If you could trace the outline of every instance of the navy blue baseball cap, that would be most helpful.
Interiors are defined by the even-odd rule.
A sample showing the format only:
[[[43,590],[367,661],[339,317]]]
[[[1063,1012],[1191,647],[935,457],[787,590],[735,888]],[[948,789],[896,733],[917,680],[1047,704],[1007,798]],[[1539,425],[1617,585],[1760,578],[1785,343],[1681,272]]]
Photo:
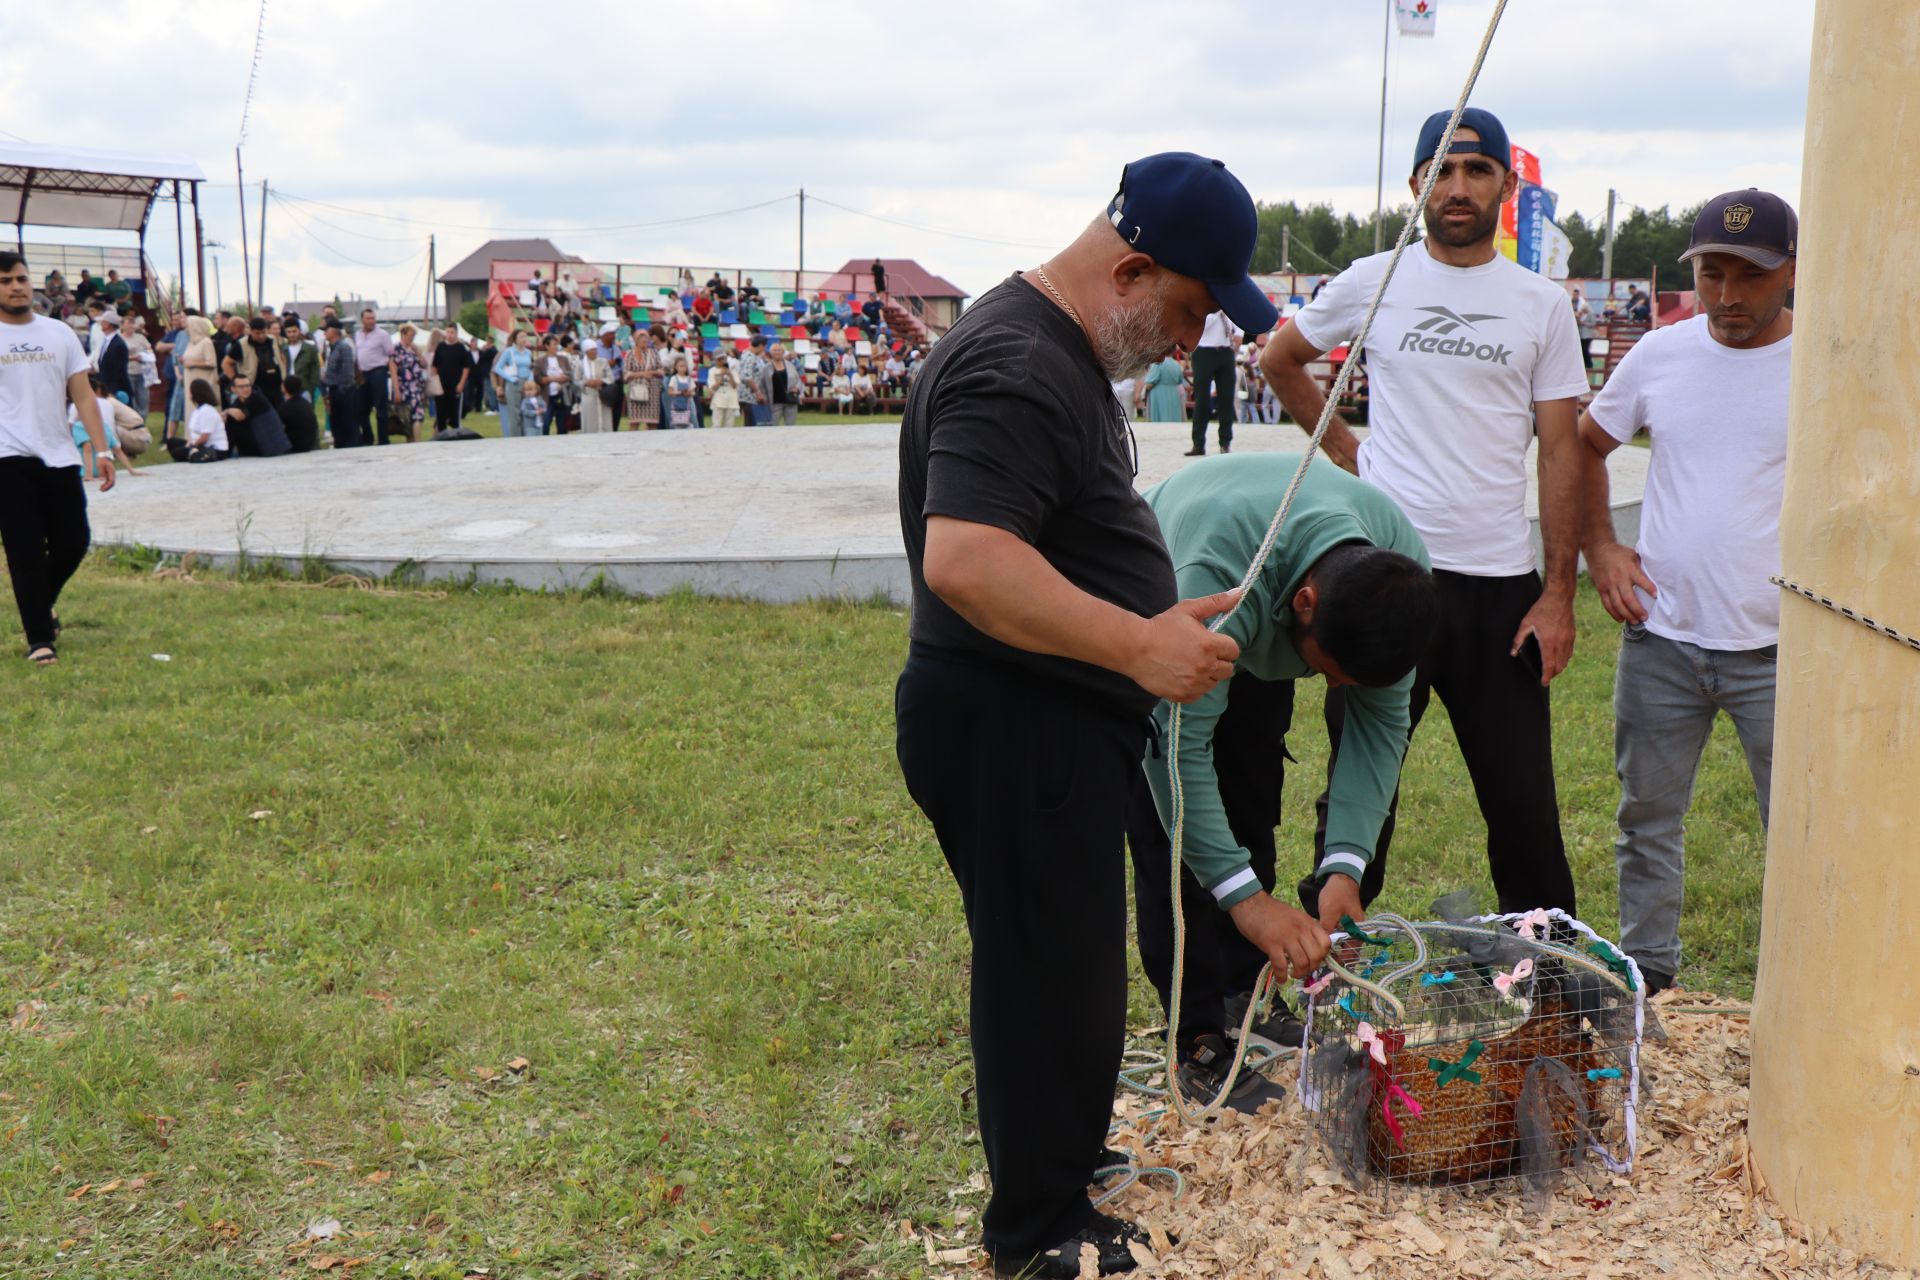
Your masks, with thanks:
[[[1448,154],[1480,154],[1494,160],[1504,169],[1512,168],[1512,157],[1507,133],[1501,122],[1490,112],[1480,108],[1468,107],[1462,113],[1458,128],[1470,128],[1478,134],[1477,139],[1470,140],[1459,138],[1457,129]],[[1422,126],[1414,155],[1412,172],[1417,174],[1424,163],[1433,158],[1452,114],[1449,109],[1432,114]]]
[[[1764,270],[1773,270],[1797,255],[1798,219],[1792,207],[1778,195],[1755,188],[1723,193],[1705,204],[1693,223],[1689,248],[1679,256],[1683,262],[1705,253],[1728,253],[1745,259]]]
[[[1107,207],[1106,219],[1129,245],[1171,271],[1202,281],[1218,307],[1242,330],[1253,335],[1270,331],[1278,321],[1277,309],[1248,274],[1258,235],[1256,207],[1249,193],[1220,160],[1185,152],[1165,152],[1139,159],[1124,167],[1118,191]]]

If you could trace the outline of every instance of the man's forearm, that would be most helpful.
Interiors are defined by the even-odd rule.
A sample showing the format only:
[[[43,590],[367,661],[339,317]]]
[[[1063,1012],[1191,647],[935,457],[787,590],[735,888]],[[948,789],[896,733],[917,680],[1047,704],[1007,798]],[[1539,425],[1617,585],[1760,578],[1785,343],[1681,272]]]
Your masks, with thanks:
[[[1545,593],[1564,596],[1571,599],[1575,586],[1581,525],[1583,466],[1579,455],[1587,450],[1570,434],[1558,439],[1542,438],[1540,457],[1540,517],[1545,564]]]
[[[1606,459],[1583,441],[1579,447],[1582,522],[1584,529],[1581,544],[1591,560],[1597,550],[1618,542],[1612,522],[1610,502],[1610,478]]]
[[[1288,414],[1303,431],[1311,434],[1326,406],[1326,398],[1317,379],[1303,366],[1285,361],[1262,367],[1269,385]],[[1357,471],[1358,442],[1345,420],[1336,412],[1330,422],[1321,446],[1330,459],[1349,471]]]

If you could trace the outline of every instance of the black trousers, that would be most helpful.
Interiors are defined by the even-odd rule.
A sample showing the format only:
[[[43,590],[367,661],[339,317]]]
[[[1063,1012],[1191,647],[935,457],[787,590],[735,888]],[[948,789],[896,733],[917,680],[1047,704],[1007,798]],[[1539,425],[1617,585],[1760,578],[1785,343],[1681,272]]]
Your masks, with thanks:
[[[993,1185],[981,1225],[988,1250],[1017,1253],[1050,1247],[1091,1221],[1087,1187],[1103,1146],[1124,1042],[1127,998],[1124,815],[1146,740],[1147,718],[1111,711],[1053,681],[1005,664],[914,644],[896,688],[897,753],[909,792],[930,820],[959,889],[972,945],[970,1020],[980,1130]]]
[[[1575,888],[1560,829],[1552,756],[1549,691],[1523,657],[1510,656],[1512,637],[1543,589],[1535,573],[1495,579],[1438,570],[1434,572],[1442,612],[1432,641],[1419,663],[1410,701],[1412,724],[1416,729],[1433,694],[1437,693],[1447,710],[1486,825],[1489,867],[1501,912],[1553,907],[1575,914]],[[1381,887],[1397,816],[1397,790],[1361,887],[1362,903],[1370,903]],[[1330,740],[1329,778],[1338,753],[1345,699],[1341,690],[1329,689],[1324,713]],[[1327,793],[1317,798],[1316,864],[1325,842]],[[1317,889],[1310,876],[1297,886],[1302,904],[1312,911]]]
[[[1219,442],[1223,451],[1231,446],[1235,413],[1235,355],[1231,348],[1199,347],[1191,353],[1193,385],[1192,435],[1193,449],[1204,450],[1208,420],[1217,413]]]
[[[52,613],[62,589],[83,561],[91,541],[81,466],[49,467],[37,457],[0,457],[0,534],[18,611],[29,648],[53,643]]]
[[[1216,724],[1213,746],[1214,765],[1230,831],[1249,854],[1252,868],[1262,887],[1272,892],[1276,873],[1276,829],[1280,818],[1288,733],[1293,711],[1294,681],[1267,681],[1240,671],[1229,683],[1227,707]],[[1181,1019],[1176,1041],[1183,1052],[1198,1035],[1226,1031],[1226,998],[1250,991],[1268,957],[1246,939],[1189,869],[1180,868],[1185,942]],[[1127,837],[1133,863],[1137,942],[1144,972],[1169,1015],[1174,949],[1170,879],[1171,842],[1142,772],[1128,802]],[[1164,744],[1154,743],[1149,752],[1164,754]]]
[[[457,391],[447,391],[435,397],[435,431],[457,428],[460,424],[461,416],[461,393]]]

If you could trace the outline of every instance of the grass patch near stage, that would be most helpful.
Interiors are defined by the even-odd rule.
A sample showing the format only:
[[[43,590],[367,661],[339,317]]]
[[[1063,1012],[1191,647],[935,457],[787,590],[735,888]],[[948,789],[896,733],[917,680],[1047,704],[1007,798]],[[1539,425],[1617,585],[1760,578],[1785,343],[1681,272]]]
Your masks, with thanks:
[[[34,1277],[445,1276],[915,1276],[925,1260],[899,1224],[953,1223],[979,1211],[960,906],[928,828],[905,796],[892,755],[891,684],[905,645],[905,616],[885,606],[792,606],[491,592],[394,592],[142,575],[93,563],[68,590],[59,667],[0,664],[9,761],[0,783],[0,985],[0,1274]],[[1745,994],[1754,963],[1762,843],[1744,767],[1724,725],[1712,743],[1691,827],[1687,982]],[[1611,625],[1584,591],[1579,658],[1556,690],[1556,749],[1567,834],[1589,920],[1612,931]],[[1412,747],[1388,907],[1418,915],[1435,893],[1486,882],[1478,816],[1437,704]],[[1297,714],[1282,850],[1303,861],[1324,757],[1317,685],[1307,684]],[[1136,974],[1136,1026],[1156,1016]]]

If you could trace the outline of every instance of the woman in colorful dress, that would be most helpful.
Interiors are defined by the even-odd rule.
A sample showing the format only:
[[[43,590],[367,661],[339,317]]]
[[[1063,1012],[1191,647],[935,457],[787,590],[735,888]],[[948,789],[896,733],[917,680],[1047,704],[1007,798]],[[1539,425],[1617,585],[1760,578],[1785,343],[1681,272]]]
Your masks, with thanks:
[[[403,427],[409,442],[417,439],[416,426],[426,418],[427,376],[415,345],[417,331],[413,325],[404,323],[398,329],[390,363],[389,375],[394,416]]]

